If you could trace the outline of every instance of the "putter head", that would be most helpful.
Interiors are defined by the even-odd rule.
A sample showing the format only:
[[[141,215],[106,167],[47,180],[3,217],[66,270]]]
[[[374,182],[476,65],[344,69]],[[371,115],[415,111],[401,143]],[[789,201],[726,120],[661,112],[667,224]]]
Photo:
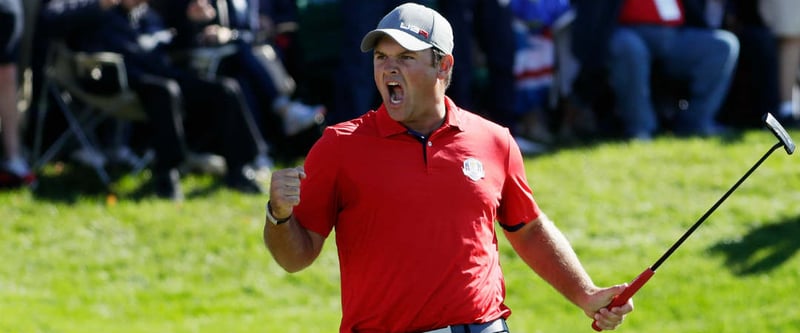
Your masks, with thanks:
[[[766,113],[763,118],[765,124],[780,141],[783,145],[787,153],[791,155],[795,149],[795,145],[791,138],[784,128],[770,113]]]

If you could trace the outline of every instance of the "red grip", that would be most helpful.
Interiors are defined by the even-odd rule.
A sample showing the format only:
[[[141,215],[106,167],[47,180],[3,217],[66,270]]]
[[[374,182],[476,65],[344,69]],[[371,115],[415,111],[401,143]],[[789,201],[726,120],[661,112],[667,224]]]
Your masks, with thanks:
[[[613,298],[609,305],[606,306],[606,310],[626,304],[631,297],[654,275],[655,271],[650,268],[648,268],[640,274],[637,278],[633,280],[629,286],[621,293]],[[592,324],[593,329],[598,332],[603,330],[597,326],[596,319]]]

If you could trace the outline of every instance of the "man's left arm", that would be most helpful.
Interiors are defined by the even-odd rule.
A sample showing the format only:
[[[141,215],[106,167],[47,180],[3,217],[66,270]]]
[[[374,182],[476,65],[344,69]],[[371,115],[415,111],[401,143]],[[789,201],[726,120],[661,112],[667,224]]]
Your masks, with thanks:
[[[616,328],[622,321],[625,315],[633,310],[633,303],[630,299],[626,305],[608,310],[603,308],[611,302],[614,296],[622,292],[627,285],[619,285],[607,288],[597,287],[583,267],[570,244],[564,235],[546,215],[543,214],[520,229],[512,232],[505,230],[505,235],[522,260],[540,276],[568,299],[579,307],[591,318],[596,319],[599,327],[606,330]]]

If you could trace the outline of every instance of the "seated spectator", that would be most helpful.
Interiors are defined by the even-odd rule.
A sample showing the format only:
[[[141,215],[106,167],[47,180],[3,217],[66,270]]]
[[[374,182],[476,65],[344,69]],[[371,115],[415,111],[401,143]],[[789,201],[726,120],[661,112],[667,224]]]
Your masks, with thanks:
[[[0,162],[0,187],[15,187],[33,184],[36,179],[35,175],[31,170],[22,154],[20,127],[20,116],[17,107],[17,64],[19,53],[19,47],[23,31],[22,0],[0,0],[0,132],[4,157]]]
[[[262,189],[254,180],[244,175],[243,168],[255,155],[254,139],[246,129],[244,118],[247,106],[241,102],[239,87],[234,80],[205,80],[171,65],[162,46],[172,37],[158,14],[150,9],[146,0],[51,0],[44,9],[46,29],[67,41],[71,47],[82,51],[95,52],[103,51],[119,53],[124,57],[129,84],[140,98],[148,117],[149,144],[155,151],[155,163],[153,169],[155,190],[157,195],[178,200],[182,198],[177,167],[184,160],[188,149],[218,153],[225,158],[227,166],[225,185],[235,190],[247,193],[261,193]]]
[[[235,46],[234,52],[223,58],[215,74],[225,77],[234,78],[240,86],[259,129],[271,142],[271,146],[281,146],[287,138],[297,135],[303,131],[321,124],[324,120],[325,108],[321,106],[311,106],[290,99],[294,91],[294,81],[289,77],[279,59],[268,60],[256,57],[257,48],[262,41],[257,39],[260,32],[271,29],[260,25],[262,21],[259,17],[259,1],[252,0],[244,1],[172,0],[160,2],[158,8],[163,15],[168,26],[175,28],[176,34],[171,50],[186,53],[187,61],[192,62],[192,50]],[[280,68],[267,68],[274,65]]]
[[[606,77],[615,97],[616,111],[622,123],[623,134],[628,138],[648,140],[663,128],[652,102],[651,77],[654,67],[663,77],[688,83],[688,107],[676,113],[671,121],[674,133],[678,135],[718,135],[721,129],[716,120],[721,104],[726,96],[739,49],[738,41],[734,35],[725,31],[709,28],[704,14],[705,2],[700,0],[624,0],[606,1],[582,0],[572,2],[577,11],[573,40],[573,50],[582,67],[583,77],[595,78]],[[596,74],[600,71],[607,71],[607,76]],[[575,91],[589,96],[585,91]],[[597,83],[583,86],[599,86]]]

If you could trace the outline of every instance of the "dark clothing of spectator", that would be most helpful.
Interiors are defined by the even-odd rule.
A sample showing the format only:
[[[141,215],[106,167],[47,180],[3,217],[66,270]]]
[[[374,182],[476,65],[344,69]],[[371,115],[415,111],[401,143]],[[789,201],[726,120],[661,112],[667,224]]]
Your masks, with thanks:
[[[729,0],[726,12],[728,19],[725,28],[736,34],[740,41],[741,47],[740,55],[730,92],[726,101],[726,108],[730,112],[721,115],[721,121],[734,126],[745,127],[758,127],[762,125],[761,118],[765,112],[774,112],[778,111],[780,103],[778,84],[778,67],[777,40],[765,23],[759,12],[758,1],[746,0]]]
[[[215,73],[206,73],[219,77],[228,77],[236,80],[241,88],[242,95],[253,117],[253,121],[259,132],[257,135],[266,137],[273,148],[279,148],[273,154],[288,156],[304,155],[306,151],[290,152],[286,138],[297,134],[300,129],[306,129],[315,123],[307,117],[313,117],[312,108],[301,104],[291,102],[290,96],[294,91],[294,82],[290,77],[291,85],[284,84],[286,78],[274,75],[262,59],[257,56],[258,48],[263,47],[262,41],[258,41],[261,30],[260,20],[261,6],[265,4],[271,13],[283,9],[270,6],[270,4],[252,0],[248,1],[217,0],[209,3],[216,13],[215,18],[205,22],[195,22],[187,14],[187,10],[194,0],[174,0],[161,3],[159,9],[167,25],[175,29],[176,42],[170,44],[170,50],[183,55],[184,61],[192,62],[192,50],[206,47],[211,49],[232,45],[235,49],[232,54],[223,57]],[[207,43],[203,40],[204,30],[211,25],[221,27],[231,30],[231,39]],[[283,67],[279,58],[273,61],[272,65]],[[265,146],[262,153],[267,154]],[[323,120],[321,113],[318,118]],[[297,115],[309,116],[304,118]]]
[[[438,0],[439,11],[450,22],[455,32],[454,39],[455,47],[453,53],[455,60],[451,85],[446,94],[464,108],[485,114],[494,121],[513,129],[515,122],[515,78],[513,74],[514,58],[516,47],[515,35],[512,28],[512,12],[508,2],[476,0]],[[476,70],[476,55],[481,53],[484,55],[486,73],[485,82],[480,82],[480,74]]]
[[[573,52],[580,63],[582,72],[576,81],[574,89],[579,99],[591,101],[598,95],[597,87],[610,86],[614,92],[616,109],[623,127],[623,134],[628,138],[650,139],[659,128],[659,119],[651,98],[651,72],[673,80],[680,80],[687,83],[688,108],[675,113],[671,120],[673,130],[679,135],[711,135],[719,133],[720,129],[716,122],[716,116],[725,97],[738,55],[739,42],[733,34],[709,27],[705,14],[705,2],[701,0],[674,0],[670,19],[659,8],[656,16],[660,16],[663,24],[620,23],[620,19],[624,9],[634,9],[625,6],[641,5],[644,11],[648,2],[655,8],[656,4],[648,1],[635,3],[626,0],[600,1],[579,0],[575,2],[576,14],[573,30]]]
[[[217,152],[225,158],[227,166],[226,184],[249,193],[255,190],[242,174],[242,168],[255,154],[254,142],[247,134],[242,116],[244,106],[240,101],[238,87],[234,81],[214,81],[200,79],[192,73],[181,70],[171,65],[163,46],[171,36],[159,15],[144,4],[129,11],[119,5],[103,11],[95,1],[68,0],[52,0],[45,9],[45,29],[64,39],[72,49],[84,51],[103,51],[119,53],[123,56],[130,86],[137,94],[144,105],[152,137],[151,144],[156,153],[155,178],[163,178],[173,171],[184,158],[187,148]]]

